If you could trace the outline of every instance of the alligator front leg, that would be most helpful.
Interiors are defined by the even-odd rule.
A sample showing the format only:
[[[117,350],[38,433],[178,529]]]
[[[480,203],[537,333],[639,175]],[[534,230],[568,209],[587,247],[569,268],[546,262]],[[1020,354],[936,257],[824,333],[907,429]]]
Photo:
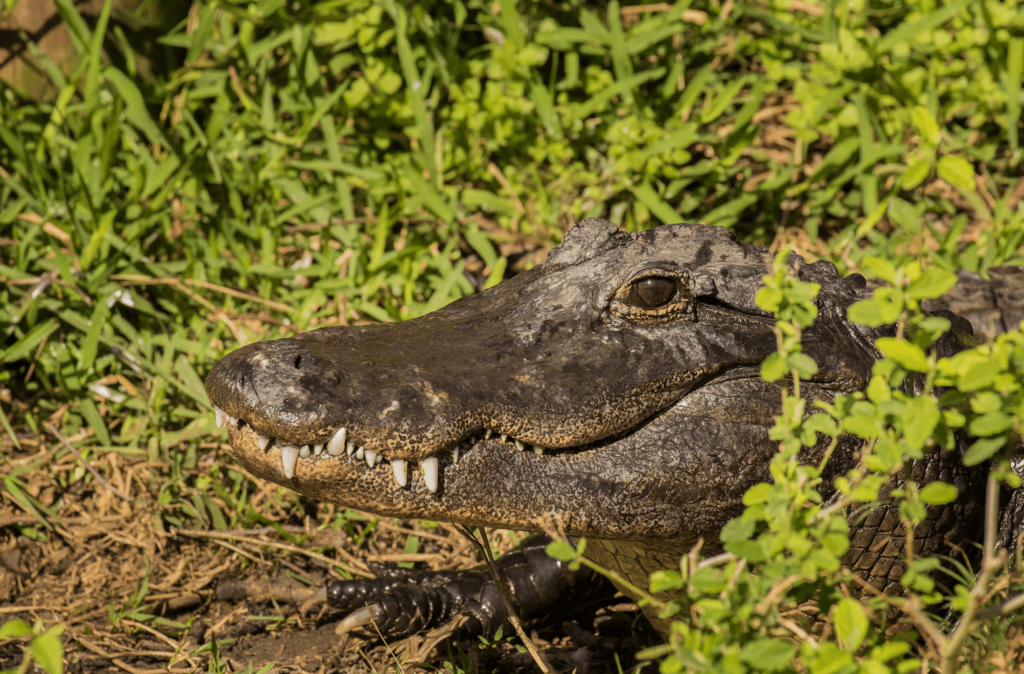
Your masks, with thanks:
[[[389,567],[380,572],[378,578],[330,582],[326,588],[327,602],[332,607],[351,612],[336,630],[341,633],[372,624],[386,637],[399,637],[431,629],[446,623],[456,616],[465,616],[467,620],[462,629],[473,634],[492,634],[508,619],[504,605],[487,569],[433,572],[411,571]],[[586,568],[571,570],[568,564],[549,557],[544,551],[551,538],[538,536],[497,560],[498,569],[508,590],[514,608],[522,619],[541,615],[556,604],[570,598],[606,590],[610,593],[614,589]]]

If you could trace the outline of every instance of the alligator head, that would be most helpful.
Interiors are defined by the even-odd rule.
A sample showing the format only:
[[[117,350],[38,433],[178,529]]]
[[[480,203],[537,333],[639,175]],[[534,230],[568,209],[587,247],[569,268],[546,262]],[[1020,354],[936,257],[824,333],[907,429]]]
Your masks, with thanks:
[[[382,514],[524,530],[558,530],[569,535],[611,539],[690,539],[715,532],[742,508],[741,497],[749,486],[769,479],[768,464],[777,447],[766,435],[779,406],[780,389],[759,379],[759,363],[776,348],[773,318],[755,306],[754,297],[772,261],[766,249],[738,242],[726,229],[684,223],[630,234],[603,220],[588,219],[575,226],[541,266],[424,317],[397,324],[323,328],[291,338],[248,345],[222,358],[205,383],[237,457],[251,473],[320,500]],[[823,398],[864,387],[876,356],[870,340],[845,320],[846,307],[857,299],[857,283],[842,280],[829,262],[809,264],[794,255],[789,263],[802,279],[820,283],[819,318],[804,334],[804,351],[818,362],[820,373],[803,387],[806,397]]]

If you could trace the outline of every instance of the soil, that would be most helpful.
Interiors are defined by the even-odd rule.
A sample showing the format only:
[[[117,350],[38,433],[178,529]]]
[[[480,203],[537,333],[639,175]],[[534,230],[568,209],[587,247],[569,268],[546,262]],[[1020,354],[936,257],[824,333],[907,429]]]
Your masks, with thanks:
[[[301,502],[301,509],[281,506],[298,498],[274,486],[256,484],[248,504],[278,526],[224,531],[211,527],[190,529],[167,527],[162,513],[187,507],[188,497],[167,504],[171,470],[166,464],[112,453],[91,459],[106,485],[90,476],[73,454],[60,452],[61,444],[23,440],[20,452],[7,442],[0,451],[0,560],[0,625],[18,618],[42,631],[62,624],[65,671],[149,673],[220,672],[256,672],[273,662],[273,671],[298,673],[416,671],[510,672],[539,670],[509,627],[500,638],[487,640],[462,634],[450,625],[406,639],[385,640],[372,631],[337,636],[334,629],[345,616],[310,598],[325,582],[347,570],[356,576],[372,576],[375,563],[404,561],[427,570],[470,568],[481,563],[476,547],[450,525],[377,519],[319,503]],[[634,606],[622,598],[603,603],[575,606],[524,626],[555,672],[616,672],[634,665],[633,654],[657,639]],[[0,670],[20,668],[30,636],[0,641]],[[201,459],[188,483],[214,463],[233,465],[225,445],[216,446]],[[491,531],[491,543],[499,553],[513,548],[522,534]],[[26,511],[24,503],[38,503],[55,517]],[[330,528],[344,519],[349,531]],[[415,553],[405,553],[413,536]]]

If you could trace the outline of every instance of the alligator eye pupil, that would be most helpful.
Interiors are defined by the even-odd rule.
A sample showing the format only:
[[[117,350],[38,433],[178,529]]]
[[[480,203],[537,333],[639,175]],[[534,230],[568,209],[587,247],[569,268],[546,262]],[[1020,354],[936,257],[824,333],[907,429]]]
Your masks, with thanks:
[[[631,296],[633,304],[642,308],[655,308],[663,306],[671,301],[675,295],[676,285],[672,280],[660,277],[649,277],[641,280],[633,285]]]

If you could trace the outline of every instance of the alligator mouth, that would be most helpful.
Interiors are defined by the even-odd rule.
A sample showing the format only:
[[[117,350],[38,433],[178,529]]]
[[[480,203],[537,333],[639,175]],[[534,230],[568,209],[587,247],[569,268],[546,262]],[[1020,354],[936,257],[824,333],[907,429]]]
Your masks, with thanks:
[[[410,468],[418,468],[425,490],[432,494],[438,491],[447,466],[457,467],[465,457],[488,453],[520,454],[537,459],[562,459],[587,452],[603,450],[627,438],[659,417],[664,407],[636,424],[592,441],[560,447],[547,447],[521,439],[503,429],[487,427],[471,431],[452,444],[417,461],[388,456],[388,450],[369,449],[370,440],[341,426],[329,434],[329,439],[324,442],[305,444],[285,438],[264,435],[250,422],[215,406],[215,420],[218,428],[227,428],[232,437],[232,444],[247,463],[258,458],[264,469],[276,464],[280,475],[291,481],[298,473],[336,466],[341,462],[350,469],[391,472],[396,488],[407,488],[415,471]],[[718,376],[705,383],[752,378],[743,370]],[[523,435],[540,435],[526,423],[517,423]],[[678,404],[694,390],[684,389],[677,392],[677,399],[668,405]],[[244,451],[245,447],[259,449],[258,453]]]
[[[367,470],[374,470],[383,463],[390,466],[396,485],[401,488],[408,486],[410,461],[387,457],[386,452],[367,449],[359,438],[349,434],[345,427],[338,428],[326,443],[300,444],[262,435],[249,423],[224,411],[219,407],[215,407],[216,425],[220,428],[230,427],[240,433],[254,434],[257,446],[268,457],[270,452],[279,452],[281,473],[288,479],[294,478],[299,465],[315,466],[328,461],[347,461],[355,467],[365,462]],[[425,487],[431,493],[437,493],[442,460],[457,466],[460,459],[489,442],[499,442],[505,449],[532,453],[538,456],[574,454],[608,444],[608,440],[555,450],[519,440],[505,433],[492,429],[485,429],[474,432],[457,442],[449,449],[422,459],[418,463]]]

